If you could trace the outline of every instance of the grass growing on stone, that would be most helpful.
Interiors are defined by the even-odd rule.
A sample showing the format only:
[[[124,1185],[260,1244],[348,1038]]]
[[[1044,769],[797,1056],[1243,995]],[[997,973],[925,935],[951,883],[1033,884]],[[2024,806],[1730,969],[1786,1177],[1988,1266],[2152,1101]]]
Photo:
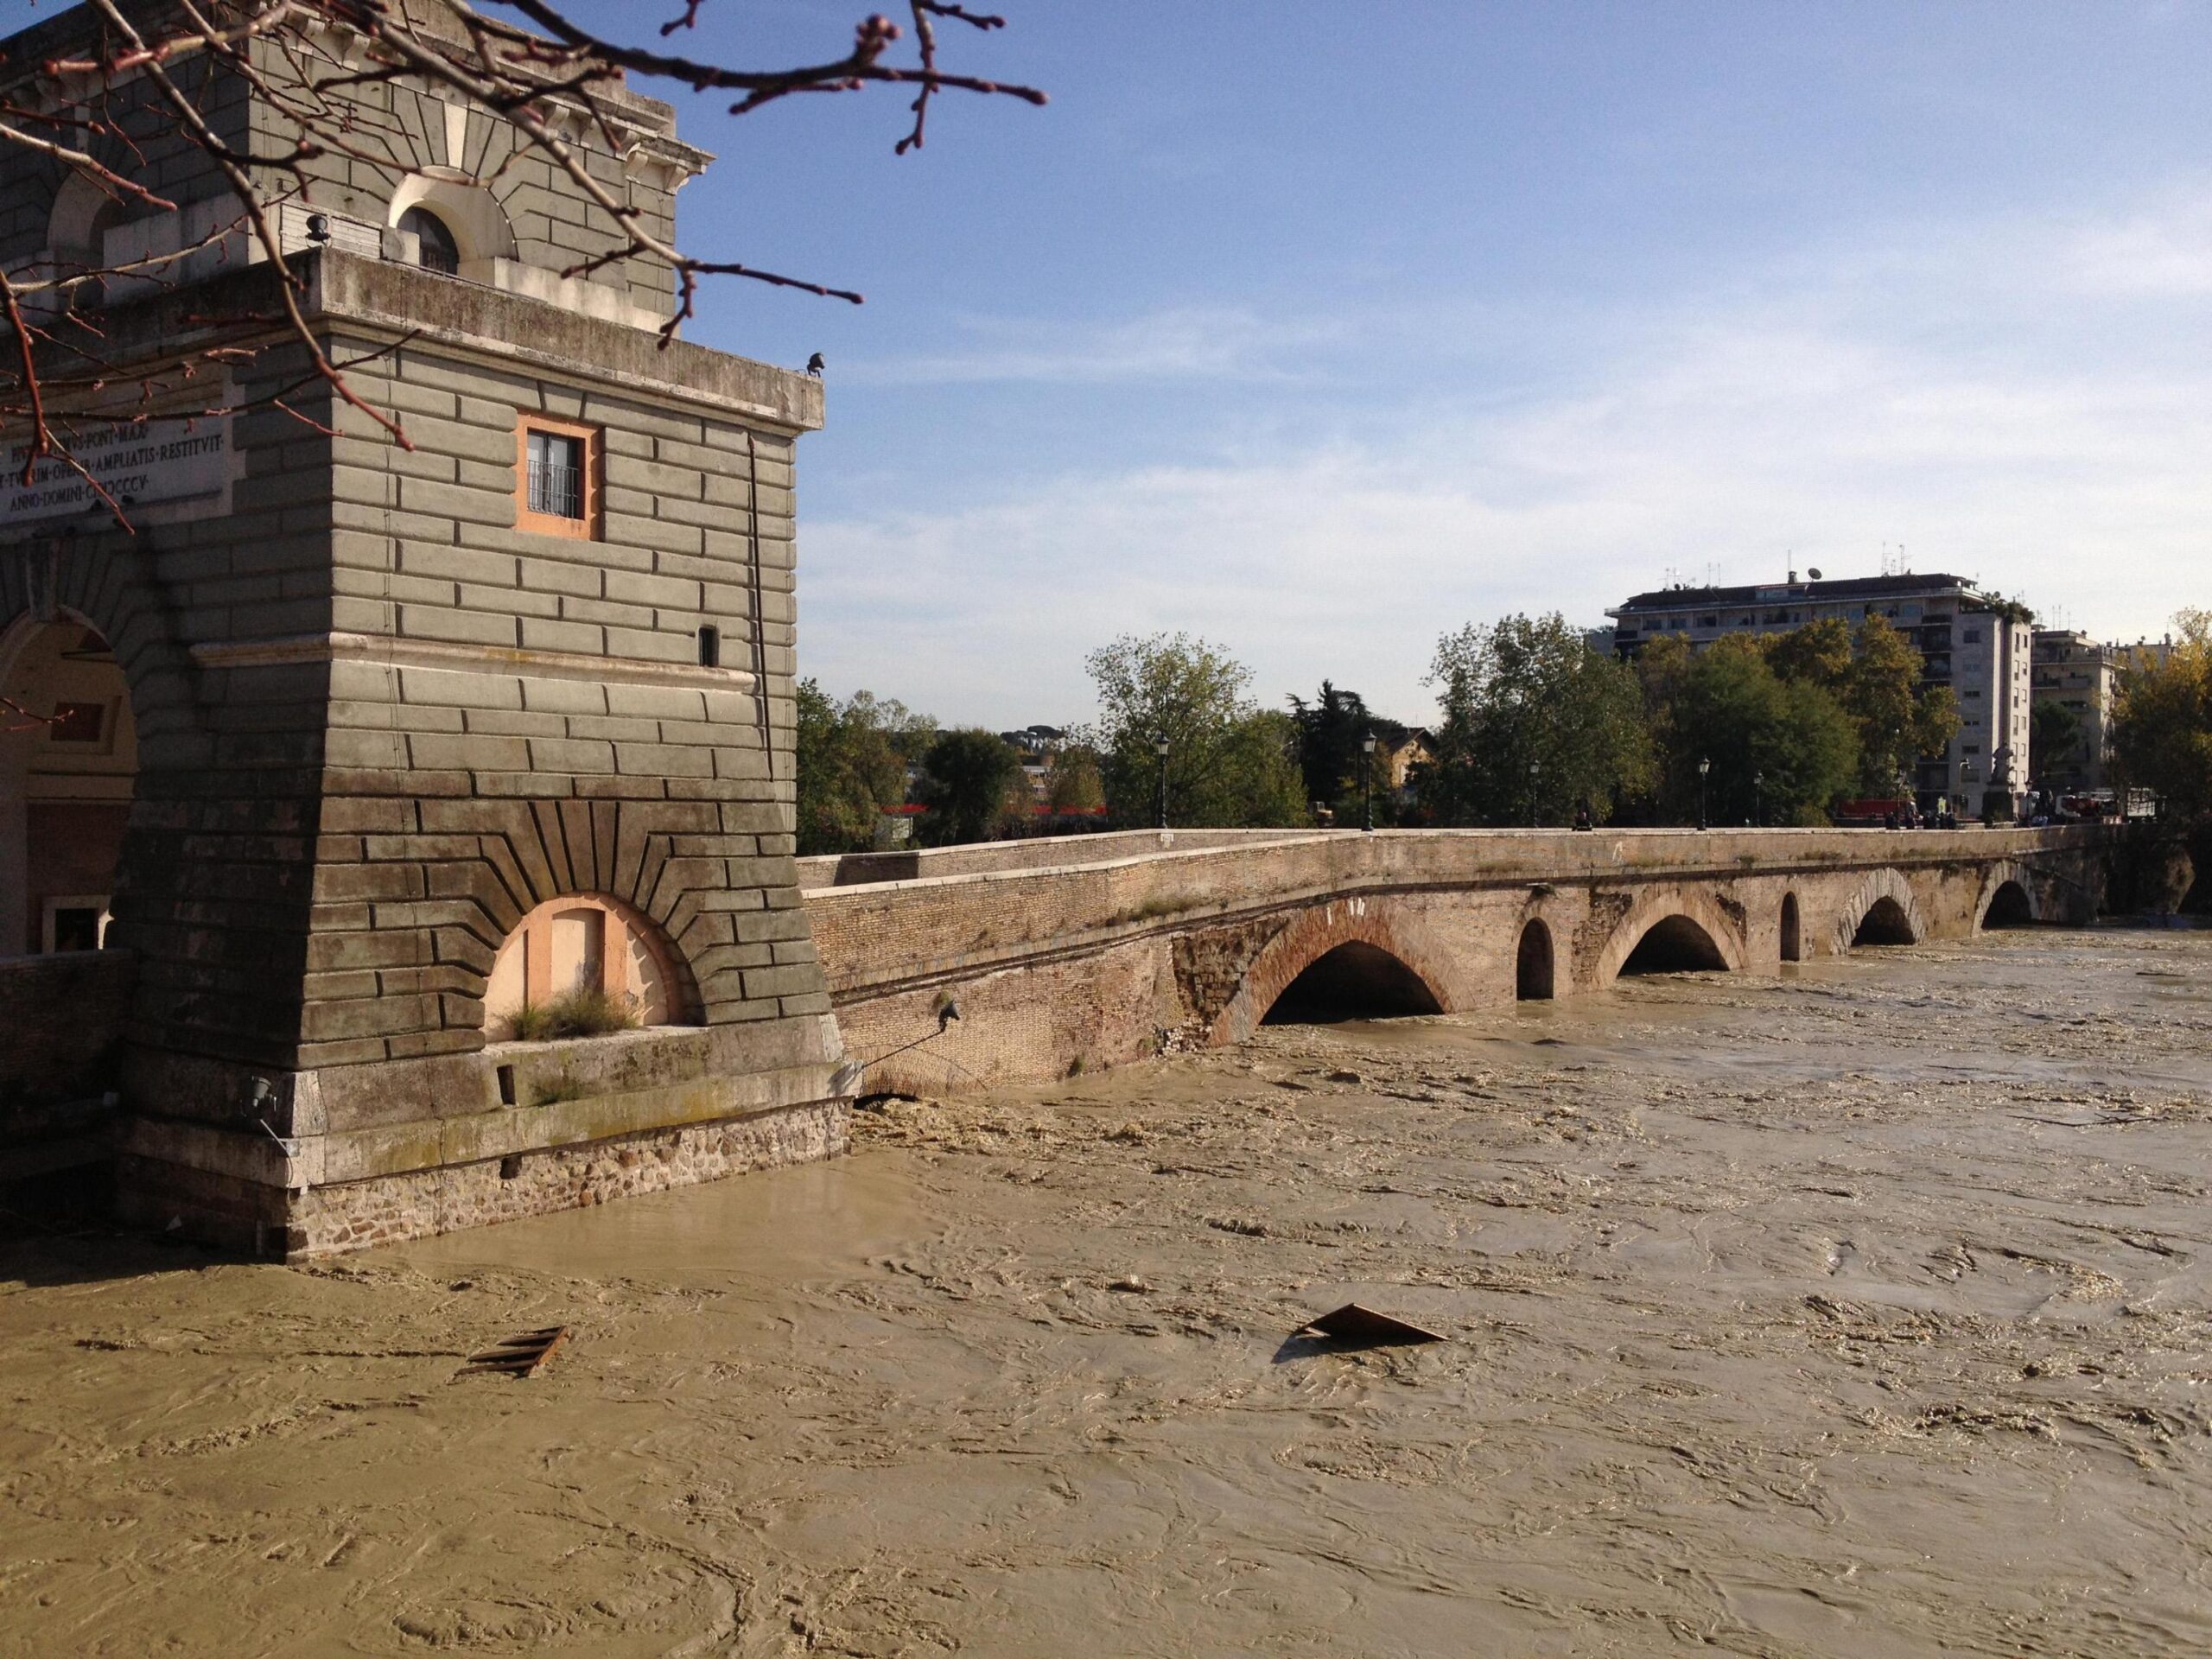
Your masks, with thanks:
[[[640,1020],[628,1001],[596,989],[584,988],[570,991],[542,1004],[525,1003],[512,1018],[513,1040],[535,1041],[601,1035],[635,1027]]]

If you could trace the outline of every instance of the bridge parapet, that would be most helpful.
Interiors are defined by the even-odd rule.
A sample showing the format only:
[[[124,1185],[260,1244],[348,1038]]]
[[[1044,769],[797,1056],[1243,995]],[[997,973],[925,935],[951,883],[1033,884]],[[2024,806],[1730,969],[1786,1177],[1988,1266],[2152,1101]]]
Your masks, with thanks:
[[[1786,957],[1847,948],[1866,925],[1889,938],[1963,937],[1980,926],[2000,885],[2018,887],[2029,916],[2086,922],[2099,905],[2105,832],[2089,825],[1955,831],[1767,830],[1176,832],[1170,846],[1154,831],[910,854],[903,879],[834,886],[835,861],[808,861],[804,900],[849,1052],[864,1060],[935,1029],[944,1001],[957,996],[962,1020],[868,1077],[868,1086],[941,1090],[977,1082],[1041,1078],[1187,1045],[1240,1039],[1311,963],[1335,950],[1409,969],[1435,1006],[1449,1012],[1512,1001],[1523,929],[1542,921],[1556,995],[1599,989],[1630,964],[1646,933],[1718,967],[1773,972]]]

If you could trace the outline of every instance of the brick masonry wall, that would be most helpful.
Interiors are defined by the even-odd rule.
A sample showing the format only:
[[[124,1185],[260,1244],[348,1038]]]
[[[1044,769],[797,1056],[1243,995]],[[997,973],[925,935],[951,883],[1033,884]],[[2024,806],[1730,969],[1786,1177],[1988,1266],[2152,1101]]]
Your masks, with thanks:
[[[16,1109],[53,1098],[96,1094],[115,1086],[114,1054],[122,1037],[137,966],[129,952],[109,950],[0,959],[0,1105]],[[0,1111],[0,1144],[11,1140],[22,1125],[13,1111]]]

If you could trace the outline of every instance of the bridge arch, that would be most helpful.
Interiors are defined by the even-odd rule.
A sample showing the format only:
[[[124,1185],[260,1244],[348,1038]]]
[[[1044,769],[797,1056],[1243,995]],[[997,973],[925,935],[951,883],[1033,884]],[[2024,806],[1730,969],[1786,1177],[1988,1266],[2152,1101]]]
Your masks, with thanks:
[[[1730,914],[1712,895],[1700,888],[1671,886],[1643,894],[1613,930],[1599,960],[1592,987],[1600,988],[1615,982],[1648,937],[1654,937],[1654,948],[1681,955],[1684,965],[1720,971],[1741,971],[1745,960],[1740,918]]]
[[[1893,868],[1885,867],[1871,872],[1855,890],[1838,917],[1832,938],[1834,954],[1847,955],[1855,944],[1905,944],[1920,943],[1928,938],[1931,930],[1905,877]]]
[[[1990,866],[1985,875],[1975,912],[1974,931],[2030,925],[2043,920],[2043,909],[2034,874],[2026,867],[2012,860]]]
[[[1407,1012],[1449,1013],[1455,1007],[1446,955],[1417,926],[1379,900],[1355,898],[1332,901],[1301,912],[1260,950],[1227,1006],[1215,1021],[1209,1039],[1217,1046],[1246,1040],[1300,976],[1333,955],[1347,976],[1365,976],[1402,998]]]
[[[1540,915],[1529,915],[1522,923],[1516,959],[1516,1001],[1552,1001],[1556,994],[1556,950],[1552,930],[1548,921]]]

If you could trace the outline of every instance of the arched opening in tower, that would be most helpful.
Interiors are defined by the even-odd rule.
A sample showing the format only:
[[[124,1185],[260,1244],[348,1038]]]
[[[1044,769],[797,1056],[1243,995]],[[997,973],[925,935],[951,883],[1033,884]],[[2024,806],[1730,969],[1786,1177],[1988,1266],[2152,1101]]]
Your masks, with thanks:
[[[1262,1024],[1306,1024],[1432,1014],[1441,1012],[1440,1002],[1420,976],[1388,951],[1363,942],[1350,942],[1333,948],[1313,961],[1287,986],[1264,1015]]]
[[[2035,919],[2029,896],[2021,884],[2014,880],[2006,880],[1998,887],[1984,916],[1982,925],[1985,929],[2018,928],[2031,925]]]
[[[1780,957],[1782,961],[1794,963],[1802,960],[1802,951],[1801,916],[1797,898],[1793,893],[1783,896],[1780,921]]]
[[[92,950],[105,944],[137,768],[135,728],[127,680],[105,637],[82,621],[65,616],[47,623],[24,623],[0,640],[0,956]]]
[[[1897,899],[1885,896],[1877,899],[1860,921],[1851,941],[1854,946],[1880,946],[1909,945],[1917,942],[1909,915]]]
[[[1702,926],[1685,915],[1671,915],[1656,923],[1645,931],[1619,970],[1622,976],[1682,972],[1726,970],[1727,962],[1708,932]]]
[[[1521,933],[1516,958],[1516,1001],[1549,1001],[1554,996],[1554,951],[1550,929],[1542,919],[1532,918],[1526,923]]]

